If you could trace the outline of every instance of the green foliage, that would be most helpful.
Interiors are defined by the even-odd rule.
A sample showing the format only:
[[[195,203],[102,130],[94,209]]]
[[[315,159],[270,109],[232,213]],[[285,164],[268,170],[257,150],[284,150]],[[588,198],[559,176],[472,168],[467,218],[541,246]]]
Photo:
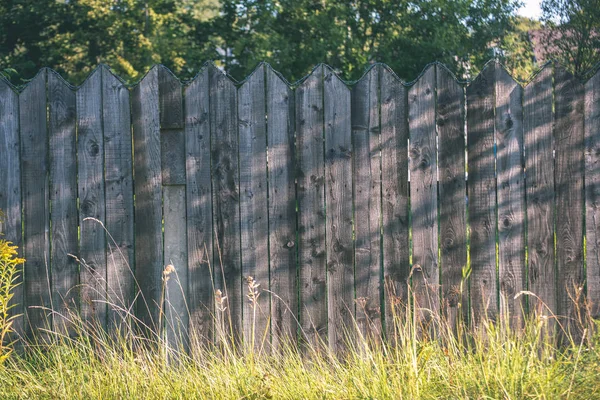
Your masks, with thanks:
[[[539,30],[543,25],[538,21],[523,17],[515,17],[512,22],[512,28],[501,39],[499,46],[502,51],[501,60],[513,77],[523,82],[527,82],[540,66],[534,62],[534,57],[533,46],[529,37],[529,32],[533,30]]]
[[[545,51],[547,58],[555,59],[571,69],[575,75],[581,77],[600,61],[600,3],[596,0],[543,0],[542,5],[542,19],[550,29],[544,37]]]

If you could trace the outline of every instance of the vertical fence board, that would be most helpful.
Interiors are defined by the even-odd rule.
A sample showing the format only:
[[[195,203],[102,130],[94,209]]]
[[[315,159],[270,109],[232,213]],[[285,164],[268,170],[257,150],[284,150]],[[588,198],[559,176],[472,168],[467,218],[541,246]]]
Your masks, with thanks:
[[[523,88],[513,80],[503,67],[496,65],[496,115],[495,122],[496,126],[497,160],[496,164],[497,175],[498,229],[500,304],[500,311],[504,319],[508,319],[513,328],[521,327],[523,323],[523,295],[515,299],[515,295],[526,288],[525,271],[524,202],[525,198],[524,185],[523,156],[523,113],[522,102]]]
[[[496,189],[494,146],[494,68],[492,63],[467,87],[467,135],[468,157],[468,210],[470,229],[470,264],[471,268],[470,283],[470,297],[474,320],[477,323],[487,316],[492,320],[496,319],[498,305],[496,266]]]
[[[457,326],[459,315],[465,316],[468,299],[467,281],[463,279],[463,270],[466,266],[467,262],[466,221],[466,188],[465,173],[464,90],[445,67],[437,66],[437,78],[436,121],[439,138],[438,160],[439,170],[440,226],[440,254],[442,286],[442,311],[453,328]]]
[[[80,248],[79,257],[82,261],[80,265],[80,311],[82,319],[87,322],[95,322],[101,327],[106,328],[107,304],[110,300],[107,296],[106,237],[101,225],[95,221],[85,219],[90,218],[105,222],[104,152],[104,143],[102,117],[102,69],[97,69],[83,84],[76,93],[77,101],[77,118],[78,140],[77,146],[79,211],[80,236],[79,241]]]
[[[352,124],[354,190],[355,224],[355,279],[356,301],[356,322],[364,338],[377,339],[381,336],[381,226],[381,169],[379,111],[379,68],[372,68],[356,85],[352,91],[352,108],[351,112]]]
[[[212,168],[213,204],[213,216],[215,235],[215,241],[214,266],[216,287],[224,292],[227,297],[224,323],[224,334],[227,339],[240,339],[242,326],[242,306],[243,298],[242,293],[240,243],[240,203],[238,150],[239,146],[237,124],[237,102],[236,89],[232,81],[215,67],[210,66],[210,108]]]
[[[409,128],[410,146],[409,161],[411,182],[410,187],[413,253],[412,258],[412,285],[414,293],[415,311],[423,323],[430,320],[431,314],[423,309],[431,310],[435,315],[439,310],[439,283],[438,238],[437,172],[437,159],[435,117],[435,92],[436,82],[435,67],[430,67],[419,79],[409,91],[408,97],[409,113]]]
[[[188,284],[188,274],[186,218],[186,164],[185,133],[183,129],[183,97],[181,84],[165,66],[158,66],[158,88],[159,93],[161,158],[164,230],[164,264],[174,266],[164,271],[165,299],[164,308],[167,340],[171,347],[180,350],[188,349],[188,319],[189,315],[186,304]]]
[[[48,145],[46,95],[46,88],[47,70],[43,69],[26,87],[19,97],[20,132],[21,150],[23,211],[24,217],[24,236],[23,251],[26,261],[24,268],[26,319],[26,336],[38,336],[41,340],[45,336],[39,329],[47,329],[52,327],[52,317],[49,312],[39,307],[51,308],[51,297],[49,261],[49,233],[50,225],[49,216]]]
[[[135,275],[141,293],[137,301],[137,313],[142,323],[156,332],[159,327],[160,305],[163,266],[162,201],[161,157],[158,77],[158,68],[154,67],[133,90],[132,97],[132,110],[135,160],[134,166],[135,182],[135,256],[136,264]]]
[[[258,350],[264,348],[270,342],[269,327],[270,304],[269,295],[264,289],[269,290],[268,218],[267,189],[267,170],[265,82],[264,65],[261,65],[238,90],[238,116],[240,173],[241,250],[243,286],[243,299],[244,333],[246,344]],[[261,286],[251,289],[249,280],[251,276]],[[253,293],[259,294],[258,298],[253,297]]]
[[[282,349],[287,341],[296,342],[298,300],[297,296],[296,241],[296,208],[295,177],[294,98],[293,93],[287,85],[268,65],[266,69],[267,95],[267,108],[268,124],[267,128],[268,142],[269,220],[270,286],[272,292],[271,299],[271,328],[273,349]]]
[[[553,150],[554,146],[553,131],[553,107],[552,103],[553,93],[552,66],[547,66],[536,77],[533,81],[526,86],[524,94],[524,130],[525,152],[527,221],[528,275],[528,289],[540,298],[529,297],[529,309],[548,315],[544,305],[553,313],[557,312],[556,286],[554,262],[554,169]]]
[[[407,90],[391,71],[386,68],[380,68],[380,75],[382,172],[383,254],[385,329],[388,340],[393,340],[395,332],[393,321],[395,316],[401,317],[408,301],[408,287],[407,282],[410,273],[409,258],[409,217],[408,208],[409,204],[408,165],[408,119]]]
[[[18,256],[23,255],[22,243],[21,194],[21,170],[19,130],[19,99],[18,95],[3,78],[0,78],[0,154],[3,154],[0,158],[0,235],[0,239],[8,241],[18,247]],[[13,297],[10,303],[10,317],[14,318],[12,328],[17,335],[23,335],[24,322],[23,317],[24,312],[23,269],[20,265],[17,280],[18,285],[13,290]]]
[[[328,330],[329,344],[333,351],[340,352],[345,349],[347,340],[346,333],[354,330],[353,319],[355,314],[354,295],[354,265],[352,179],[351,102],[351,92],[330,68],[324,70],[324,107],[325,129],[325,169],[326,215],[327,220],[326,231],[326,248],[328,283]]]
[[[556,249],[558,288],[558,312],[561,317],[566,317],[566,326],[571,329],[575,339],[579,338],[577,315],[577,307],[581,305],[583,290],[583,183],[584,160],[583,158],[584,124],[583,108],[584,86],[569,73],[558,65],[555,69],[555,112],[556,118],[555,141],[555,162],[556,168],[555,179],[556,201]]]
[[[134,295],[134,213],[133,182],[132,139],[129,90],[106,67],[102,67],[102,116],[104,133],[105,193],[106,221],[105,226],[110,236],[107,240],[107,294],[109,305],[108,317],[110,324],[117,325],[123,322],[126,313],[118,310],[132,310]]]
[[[596,73],[586,84],[585,89],[585,164],[586,216],[586,254],[587,290],[587,299],[591,305],[591,315],[595,318],[600,317],[600,73]]]
[[[185,120],[186,158],[188,263],[188,292],[190,347],[195,348],[199,345],[206,345],[213,339],[214,306],[212,265],[213,259],[213,246],[212,235],[213,231],[212,208],[211,173],[209,89],[209,78],[208,69],[204,69],[186,89],[185,94]]]
[[[72,327],[68,326],[69,312],[76,312],[78,308],[79,298],[73,289],[79,282],[77,262],[68,254],[78,254],[78,246],[77,182],[76,143],[76,94],[55,72],[48,74],[49,124],[51,228],[50,239],[51,255],[50,259],[53,307],[57,314],[53,316],[54,328],[63,332],[71,331]]]
[[[313,346],[326,339],[327,331],[327,311],[325,233],[323,131],[323,66],[319,66],[296,90],[296,102],[297,167],[298,236],[300,311],[300,327],[307,340]]]

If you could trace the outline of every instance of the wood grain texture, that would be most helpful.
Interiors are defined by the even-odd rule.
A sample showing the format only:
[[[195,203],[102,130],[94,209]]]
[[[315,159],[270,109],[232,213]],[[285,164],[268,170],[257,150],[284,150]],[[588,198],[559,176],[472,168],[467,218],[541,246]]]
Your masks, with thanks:
[[[17,247],[19,256],[23,255],[21,204],[21,168],[19,130],[19,95],[13,90],[5,79],[0,78],[0,155],[0,207],[0,233],[2,239],[10,242]],[[24,335],[24,321],[23,317],[24,311],[23,269],[20,265],[17,280],[18,285],[13,290],[13,297],[10,303],[9,315],[13,320],[12,328],[16,335]],[[12,336],[6,339],[12,342]]]
[[[577,307],[583,299],[579,295],[583,294],[584,275],[583,268],[583,227],[584,213],[583,205],[584,137],[584,86],[562,67],[555,66],[555,113],[556,117],[555,138],[555,156],[556,226],[556,251],[558,290],[558,311],[560,316],[566,318],[565,323],[577,342],[581,334],[577,318]]]
[[[206,345],[213,339],[214,303],[212,266],[213,258],[213,242],[211,172],[210,126],[209,93],[209,78],[208,69],[204,69],[185,90],[185,127],[186,149],[186,184],[188,259],[188,288],[189,328],[191,345],[192,349],[202,344]]]
[[[352,88],[352,107],[351,114],[353,149],[354,202],[355,214],[355,280],[356,302],[356,321],[363,336],[379,341],[382,333],[381,312],[381,278],[382,274],[381,255],[381,170],[379,108],[379,68],[373,68]]]
[[[226,296],[224,327],[223,333],[228,340],[232,338],[237,341],[242,337],[242,301],[243,303],[240,246],[240,220],[239,153],[237,107],[237,94],[235,86],[231,80],[215,67],[211,65],[209,69],[210,79],[210,97],[211,149],[213,201],[213,224],[215,244],[214,265],[216,288],[224,292]]]
[[[457,326],[458,318],[466,317],[468,302],[468,289],[466,280],[463,280],[463,268],[467,266],[466,217],[465,140],[464,121],[465,113],[464,88],[459,85],[449,71],[444,66],[436,66],[437,93],[436,106],[436,119],[439,141],[438,157],[439,179],[440,251],[442,294],[442,311],[453,328]]]
[[[79,306],[79,297],[76,292],[76,287],[79,283],[79,267],[75,259],[68,254],[78,254],[77,174],[76,149],[76,94],[59,75],[51,71],[48,75],[48,90],[50,178],[51,224],[50,243],[51,255],[50,259],[53,307],[56,312],[53,319],[54,329],[63,332],[74,333],[68,321],[69,312],[77,311]]]
[[[164,212],[164,250],[165,264],[174,266],[174,270],[165,276],[165,303],[164,307],[167,339],[170,347],[179,351],[186,352],[189,348],[188,332],[189,316],[186,301],[188,294],[188,272],[186,218],[186,189],[184,185],[163,186]],[[170,271],[170,267],[164,271]]]
[[[497,157],[496,163],[498,215],[498,243],[500,298],[500,310],[503,320],[508,320],[513,328],[519,328],[523,325],[524,301],[525,297],[521,296],[515,299],[516,294],[526,289],[525,275],[526,271],[525,264],[525,194],[523,160],[523,89],[507,72],[501,65],[497,65],[495,70],[496,74],[496,112],[495,116]]]
[[[265,73],[264,64],[257,68],[238,90],[238,120],[239,142],[240,183],[241,249],[243,288],[243,319],[245,344],[257,350],[262,350],[270,344],[270,330],[269,326],[270,306],[269,292],[263,290],[269,290],[268,216],[267,189],[267,158]],[[260,286],[253,289],[250,287],[252,279]],[[253,301],[253,293],[259,294]]]
[[[181,90],[181,84],[177,77],[164,65],[159,65],[155,67],[158,71],[159,93],[160,125],[161,129],[179,129],[184,127],[184,121],[183,102]]]
[[[102,113],[104,140],[104,166],[106,219],[104,223],[107,231],[110,235],[107,239],[107,295],[109,303],[115,305],[108,307],[108,319],[110,324],[119,325],[125,321],[126,313],[118,309],[132,311],[135,292],[134,237],[133,161],[130,93],[126,86],[103,65],[102,69]]]
[[[554,168],[553,151],[554,147],[553,128],[554,117],[552,100],[553,96],[552,67],[546,67],[525,87],[524,96],[524,131],[525,153],[527,222],[528,272],[528,289],[539,297],[539,301],[533,296],[529,297],[529,309],[544,315],[557,312],[556,285],[556,277],[554,265],[554,212],[555,208],[554,199]]]
[[[81,283],[80,290],[80,311],[82,319],[91,323],[97,323],[101,328],[106,328],[107,320],[107,276],[106,237],[101,225],[97,221],[85,219],[90,218],[105,222],[104,150],[104,143],[102,113],[102,69],[96,69],[76,92],[77,109],[77,128],[78,132],[77,155],[78,180],[77,184],[79,200],[79,219],[78,223],[80,228],[79,249],[79,257],[82,261],[80,267],[79,279]]]
[[[470,264],[471,268],[470,283],[470,298],[474,321],[477,325],[485,316],[496,321],[498,310],[498,302],[496,264],[496,187],[494,147],[494,92],[495,70],[494,65],[490,63],[466,89],[467,99],[467,136],[468,158],[468,211],[470,230]]]
[[[185,147],[185,136],[183,128],[183,96],[181,84],[177,78],[165,67],[161,65],[156,67],[158,69],[160,114],[161,136],[160,135],[161,147],[162,185],[185,185],[186,180]]]
[[[132,91],[132,113],[135,161],[134,165],[135,181],[135,257],[136,263],[135,276],[141,292],[137,302],[137,313],[143,324],[152,329],[158,328],[163,265],[162,205],[161,174],[159,107],[158,70],[155,66]]]
[[[435,117],[435,94],[436,82],[435,67],[430,67],[410,89],[408,94],[410,147],[409,154],[409,162],[411,182],[410,187],[413,250],[412,257],[412,285],[414,293],[415,311],[423,324],[429,321],[431,314],[423,309],[431,310],[435,315],[439,310],[440,301],[439,296],[438,224],[437,183],[437,159]]]
[[[26,322],[25,332],[28,337],[36,336],[42,341],[46,336],[39,330],[52,328],[52,315],[40,307],[51,308],[51,295],[49,261],[50,257],[49,238],[50,223],[49,218],[49,187],[48,176],[49,168],[46,93],[47,70],[43,68],[19,95],[19,107],[22,177],[22,185],[24,227],[23,253],[26,259],[24,267]]]
[[[392,341],[395,334],[393,317],[401,318],[404,314],[408,300],[408,281],[410,272],[409,257],[409,218],[408,151],[408,117],[407,90],[389,69],[380,67],[381,119],[382,175],[383,251],[385,330],[387,339]]]
[[[287,84],[267,65],[266,72],[267,94],[266,102],[268,121],[267,133],[268,147],[269,219],[270,287],[272,292],[271,301],[271,320],[272,346],[274,350],[283,349],[286,341],[295,343],[298,324],[298,306],[296,226],[295,146],[294,94]]]
[[[312,73],[295,91],[297,148],[297,191],[298,213],[298,252],[300,305],[299,316],[301,331],[307,341],[313,346],[327,339],[327,300],[325,234],[324,152],[323,111],[323,66],[318,66]]]
[[[324,70],[324,108],[325,130],[325,181],[326,203],[326,255],[327,259],[328,327],[329,346],[335,352],[342,353],[346,348],[348,336],[354,329],[353,319],[355,314],[354,293],[354,254],[353,231],[353,204],[351,114],[351,92],[345,84],[329,67]]]
[[[591,313],[594,318],[600,317],[600,73],[596,73],[585,85],[585,175],[586,227],[586,255],[587,299],[591,305]]]

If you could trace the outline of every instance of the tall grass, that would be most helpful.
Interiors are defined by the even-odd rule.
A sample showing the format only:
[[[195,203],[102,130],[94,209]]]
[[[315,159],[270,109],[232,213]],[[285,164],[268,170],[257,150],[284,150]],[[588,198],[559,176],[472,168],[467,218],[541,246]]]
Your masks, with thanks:
[[[34,340],[26,341],[23,351],[8,358],[0,368],[0,398],[81,399],[179,399],[187,398],[244,399],[363,399],[512,398],[600,398],[600,339],[590,318],[586,319],[582,340],[574,341],[567,332],[561,333],[569,339],[559,347],[553,329],[560,329],[553,315],[538,312],[528,316],[522,328],[511,328],[510,315],[494,322],[484,319],[477,328],[468,327],[460,317],[456,325],[449,323],[442,314],[431,316],[426,329],[407,306],[399,306],[392,322],[394,335],[385,341],[362,336],[357,324],[347,327],[349,337],[345,354],[334,355],[321,346],[300,348],[282,339],[282,348],[270,352],[267,333],[250,329],[249,338],[228,338],[226,329],[227,295],[216,288],[215,326],[217,339],[212,346],[201,345],[199,341],[188,338],[189,351],[171,344],[161,330],[148,333],[127,307],[107,297],[106,301],[122,320],[110,334],[83,319],[73,310],[62,316],[73,328],[74,334],[66,335],[64,329],[51,330],[43,343]],[[248,301],[256,312],[259,296],[265,295],[255,280],[247,277]],[[163,291],[175,267],[170,265],[163,273]]]

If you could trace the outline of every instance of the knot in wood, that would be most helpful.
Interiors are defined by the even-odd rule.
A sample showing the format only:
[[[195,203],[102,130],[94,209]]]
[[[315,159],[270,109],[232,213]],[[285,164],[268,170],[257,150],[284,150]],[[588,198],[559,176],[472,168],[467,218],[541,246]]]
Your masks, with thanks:
[[[294,241],[290,241],[292,240],[288,241],[286,244],[286,247],[290,249],[294,247],[295,244]]]

